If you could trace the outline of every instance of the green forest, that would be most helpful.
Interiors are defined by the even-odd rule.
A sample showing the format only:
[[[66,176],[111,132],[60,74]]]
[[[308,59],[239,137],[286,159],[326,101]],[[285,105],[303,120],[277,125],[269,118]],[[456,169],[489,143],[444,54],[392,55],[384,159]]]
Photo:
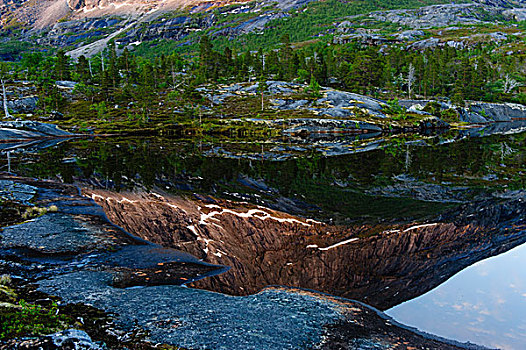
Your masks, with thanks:
[[[462,105],[464,100],[478,100],[490,102],[509,102],[526,103],[526,95],[521,88],[525,76],[522,67],[526,67],[526,55],[505,55],[494,53],[494,44],[481,44],[465,49],[442,47],[417,51],[394,46],[387,48],[368,45],[357,42],[338,45],[316,43],[299,48],[292,48],[289,35],[282,35],[280,49],[236,52],[227,47],[222,51],[215,49],[212,41],[206,36],[201,37],[198,51],[194,57],[187,58],[175,53],[150,59],[134,55],[125,49],[119,56],[113,42],[101,55],[88,59],[82,55],[75,63],[61,50],[54,56],[45,56],[40,53],[25,54],[20,62],[4,65],[3,72],[9,80],[23,79],[37,82],[40,99],[40,106],[43,111],[60,110],[65,102],[55,85],[55,81],[71,80],[81,83],[75,88],[79,98],[96,103],[104,102],[119,103],[135,101],[146,111],[160,91],[175,99],[181,98],[190,103],[204,102],[195,88],[202,84],[224,84],[249,81],[279,80],[321,85],[372,96],[387,100],[397,98],[448,98],[458,105]]]

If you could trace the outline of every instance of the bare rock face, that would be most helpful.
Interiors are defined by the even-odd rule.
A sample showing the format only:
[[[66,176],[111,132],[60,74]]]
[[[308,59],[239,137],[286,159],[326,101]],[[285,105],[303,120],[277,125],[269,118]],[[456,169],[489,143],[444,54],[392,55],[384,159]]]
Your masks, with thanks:
[[[102,14],[130,13],[142,13],[154,9],[160,9],[165,7],[172,8],[180,8],[200,1],[186,0],[110,0],[67,0],[67,3],[70,9],[74,11],[81,11],[86,13],[90,13],[94,10],[100,10],[103,12],[93,12],[97,15]]]
[[[247,204],[211,199],[193,200],[165,195],[142,193],[117,194],[104,191],[85,192],[102,207],[111,221],[130,232],[150,241],[185,251],[207,262],[232,267],[228,272],[196,282],[193,286],[235,295],[254,294],[269,285],[283,285],[312,289],[362,301],[383,310],[427,292],[460,270],[481,259],[507,250],[525,241],[526,219],[517,213],[526,213],[526,205],[518,199],[507,203],[481,203],[462,208],[446,217],[432,222],[385,226],[334,226]],[[503,227],[513,227],[512,233]]]
[[[88,17],[99,18],[108,15],[119,15],[123,14],[132,15],[138,15],[155,8],[159,8],[164,5],[167,0],[135,0],[130,1],[122,0],[43,0],[39,1],[17,0],[0,0],[0,26],[7,24],[9,19],[13,19],[29,27],[40,29],[50,27],[58,23],[62,19],[78,20]],[[185,4],[185,0],[168,0],[170,2]],[[77,21],[81,25],[81,21]]]
[[[453,3],[427,6],[416,9],[408,9],[372,12],[371,16],[378,20],[388,22],[404,25],[417,29],[424,28],[441,27],[453,25],[471,25],[479,23],[488,23],[487,18],[495,18],[499,16],[506,16],[513,18],[515,14],[506,12],[510,7],[522,5],[516,4],[512,4],[502,1],[490,1],[475,1],[475,3],[457,4]]]
[[[85,6],[85,1],[83,0],[67,0],[68,6],[73,10],[78,10]]]
[[[13,12],[18,8],[23,5],[23,3],[27,0],[0,0],[0,25],[2,25],[7,22],[10,18]]]
[[[89,10],[98,7],[105,7],[111,4],[117,4],[125,1],[119,0],[67,0],[68,5],[72,10],[76,11],[84,9]],[[134,1],[142,5],[145,1]],[[163,2],[158,0],[152,2]]]

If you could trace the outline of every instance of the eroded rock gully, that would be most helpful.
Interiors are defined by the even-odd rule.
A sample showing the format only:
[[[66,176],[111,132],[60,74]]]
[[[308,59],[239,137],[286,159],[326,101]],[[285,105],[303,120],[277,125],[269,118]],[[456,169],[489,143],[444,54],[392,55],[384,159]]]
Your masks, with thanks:
[[[269,285],[282,285],[313,289],[339,296],[360,300],[383,310],[424,293],[441,283],[455,273],[479,260],[505,251],[525,241],[526,223],[526,208],[523,198],[496,199],[462,206],[430,222],[385,227],[375,226],[332,226],[245,203],[239,203],[198,196],[192,199],[155,193],[114,193],[106,191],[84,189],[84,194],[94,199],[104,210],[111,221],[128,231],[149,241],[188,252],[207,262],[231,267],[228,272],[195,282],[193,286],[235,295],[253,294]]]

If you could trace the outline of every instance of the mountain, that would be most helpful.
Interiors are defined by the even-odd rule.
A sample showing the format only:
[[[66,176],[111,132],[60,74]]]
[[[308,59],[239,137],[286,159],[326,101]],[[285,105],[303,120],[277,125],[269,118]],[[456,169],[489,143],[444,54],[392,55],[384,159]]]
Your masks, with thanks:
[[[0,0],[0,11],[2,14],[2,23],[5,25],[14,20],[21,22],[26,26],[41,29],[55,24],[59,21],[74,20],[80,20],[84,18],[99,18],[109,16],[124,16],[134,18],[149,13],[179,10],[188,8],[192,6],[199,6],[206,3],[205,9],[211,6],[222,6],[228,4],[230,0],[207,1],[199,0],[80,0],[45,0],[41,1],[15,0]]]
[[[337,0],[314,1],[308,0],[269,0],[245,1],[221,0],[211,1],[195,0],[0,0],[0,56],[6,59],[17,59],[22,50],[13,44],[7,49],[1,47],[16,42],[26,42],[31,51],[63,48],[73,59],[83,55],[90,57],[102,51],[110,40],[114,40],[121,51],[125,46],[130,50],[136,49],[142,55],[154,55],[176,51],[192,51],[202,34],[208,34],[220,46],[228,45],[242,49],[256,50],[260,47],[268,48],[279,44],[279,38],[284,34],[290,35],[292,42],[302,42],[332,36],[335,42],[346,42],[352,40],[379,41],[370,34],[376,34],[380,28],[393,34],[400,34],[403,29],[428,29],[463,25],[496,24],[526,19],[525,1],[493,0],[480,0],[458,4],[452,1],[436,0],[397,0],[386,3],[365,0],[348,2]],[[417,37],[411,35],[408,41],[417,41]]]

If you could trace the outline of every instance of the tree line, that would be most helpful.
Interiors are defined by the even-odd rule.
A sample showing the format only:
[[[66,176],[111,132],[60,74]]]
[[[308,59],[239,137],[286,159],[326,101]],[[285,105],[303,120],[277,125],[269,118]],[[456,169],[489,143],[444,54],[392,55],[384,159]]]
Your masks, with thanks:
[[[126,49],[119,52],[112,41],[101,54],[89,59],[81,55],[75,62],[62,51],[53,56],[45,56],[40,53],[25,54],[21,61],[11,67],[12,77],[35,81],[38,88],[41,108],[59,110],[65,101],[55,82],[59,80],[72,80],[79,83],[75,90],[79,97],[94,103],[135,101],[146,114],[154,107],[152,103],[161,90],[192,103],[204,102],[196,88],[202,84],[216,84],[250,81],[280,80],[319,84],[357,93],[388,99],[393,98],[448,98],[457,104],[463,104],[465,100],[481,100],[490,102],[507,101],[526,103],[526,95],[522,87],[526,70],[526,56],[499,54],[493,45],[481,43],[465,49],[459,49],[447,46],[431,48],[421,51],[408,49],[398,46],[374,46],[356,42],[346,44],[316,43],[302,47],[294,47],[288,35],[283,35],[278,49],[238,52],[227,47],[222,50],[215,49],[209,37],[201,36],[198,52],[194,56],[183,57],[175,53],[150,59],[136,56]]]

